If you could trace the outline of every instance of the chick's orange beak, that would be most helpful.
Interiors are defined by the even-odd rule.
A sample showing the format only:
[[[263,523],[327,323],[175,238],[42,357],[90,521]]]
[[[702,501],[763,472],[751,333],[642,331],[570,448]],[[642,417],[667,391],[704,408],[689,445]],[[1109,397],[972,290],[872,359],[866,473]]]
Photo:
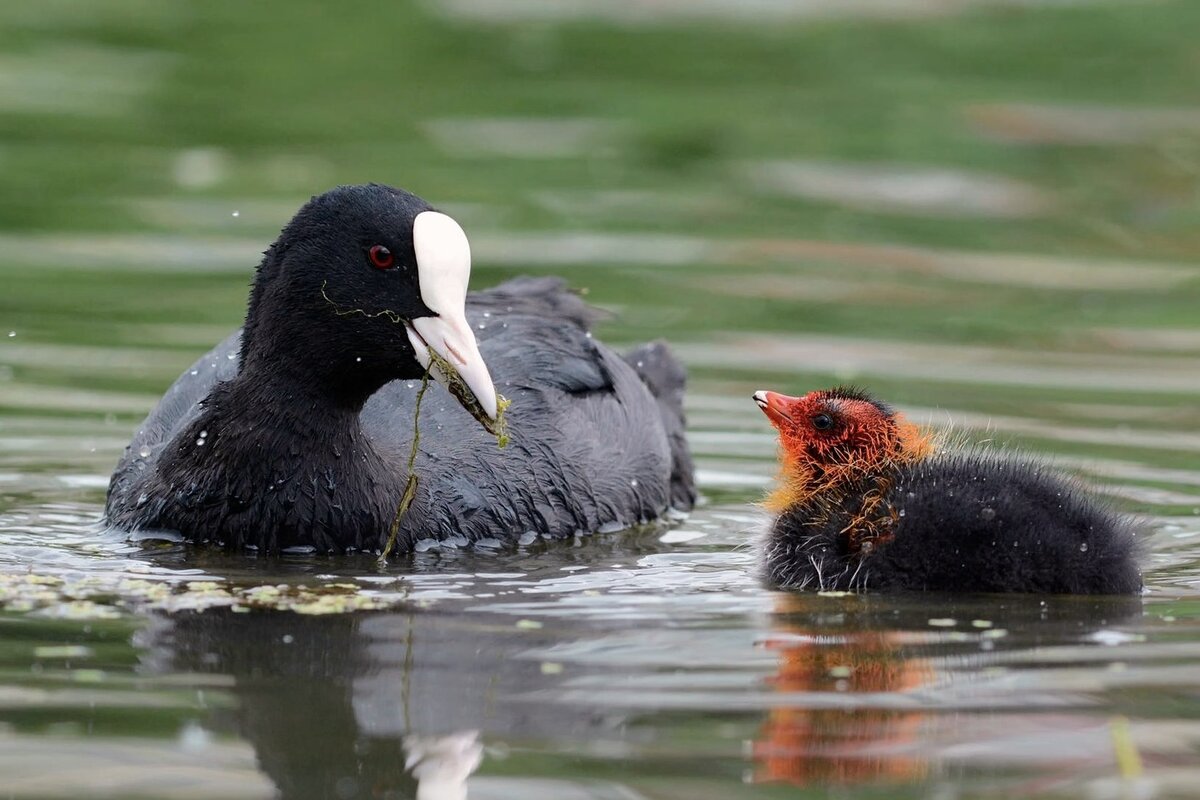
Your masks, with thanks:
[[[791,411],[794,405],[800,398],[789,396],[766,390],[759,390],[754,393],[753,399],[771,422],[777,429],[792,420]]]

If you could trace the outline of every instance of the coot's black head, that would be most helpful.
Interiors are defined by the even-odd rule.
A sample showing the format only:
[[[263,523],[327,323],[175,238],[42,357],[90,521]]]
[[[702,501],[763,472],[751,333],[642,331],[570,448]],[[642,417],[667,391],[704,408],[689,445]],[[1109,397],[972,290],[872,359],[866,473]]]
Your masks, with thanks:
[[[242,344],[242,369],[261,374],[286,372],[344,404],[355,408],[391,379],[420,377],[434,358],[433,376],[445,379],[435,365],[447,362],[461,377],[456,395],[466,406],[490,419],[496,416],[496,393],[465,316],[465,298],[470,269],[470,248],[461,226],[415,195],[396,188],[375,184],[339,187],[311,199],[285,227],[276,241],[266,252],[252,289]]]

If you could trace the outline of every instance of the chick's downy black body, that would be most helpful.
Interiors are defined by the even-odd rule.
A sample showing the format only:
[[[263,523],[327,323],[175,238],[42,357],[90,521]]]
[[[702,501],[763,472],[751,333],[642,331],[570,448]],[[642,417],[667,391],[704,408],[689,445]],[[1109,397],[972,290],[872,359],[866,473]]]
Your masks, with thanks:
[[[934,456],[899,468],[879,510],[893,521],[877,544],[855,551],[844,531],[855,522],[856,505],[850,502],[817,508],[811,503],[789,508],[773,523],[765,550],[764,567],[769,582],[781,588],[915,590],[959,592],[1015,592],[1057,594],[1127,594],[1141,591],[1137,541],[1129,520],[1094,501],[1083,489],[1036,460],[1009,459],[984,452],[965,452]]]
[[[592,312],[557,279],[518,279],[466,298],[463,278],[456,311],[431,273],[428,243],[408,241],[429,206],[400,190],[374,186],[337,189],[306,206],[267,254],[254,286],[245,330],[236,332],[185,371],[140,427],[111,479],[106,511],[109,524],[120,529],[176,532],[190,541],[274,551],[297,547],[320,551],[379,550],[387,538],[407,479],[417,397],[425,370],[414,351],[435,350],[436,324],[447,323],[445,353],[472,363],[474,386],[494,387],[511,402],[506,414],[509,443],[504,448],[443,385],[431,381],[420,404],[417,496],[400,523],[396,551],[404,552],[425,538],[463,545],[481,540],[511,542],[534,534],[555,538],[623,527],[659,516],[670,507],[689,509],[695,497],[690,460],[683,437],[683,372],[662,343],[648,344],[624,358],[591,337]],[[386,241],[388,259],[379,256],[380,226],[406,234]],[[485,370],[470,356],[476,342]]]

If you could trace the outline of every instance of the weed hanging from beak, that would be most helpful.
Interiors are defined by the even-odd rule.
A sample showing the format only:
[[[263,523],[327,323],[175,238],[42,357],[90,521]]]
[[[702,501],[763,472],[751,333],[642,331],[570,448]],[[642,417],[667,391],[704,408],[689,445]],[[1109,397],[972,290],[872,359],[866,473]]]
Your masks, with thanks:
[[[451,394],[491,433],[496,437],[498,448],[504,448],[509,442],[505,412],[512,402],[497,392],[497,413],[494,420],[488,418],[483,412],[477,399],[452,364],[436,352],[429,349],[430,367],[425,370],[416,398],[413,425],[412,445],[407,465],[408,475],[403,493],[390,527],[388,538],[376,563],[381,567],[385,566],[388,558],[395,546],[403,517],[414,501],[418,482],[415,466],[419,445],[419,422],[421,403],[430,381],[430,368],[437,368],[445,378]],[[397,313],[387,308],[373,313],[359,308],[341,308],[326,292],[327,281],[322,283],[321,294],[324,300],[332,306],[336,315],[341,316],[360,314],[367,318],[385,317],[394,324],[402,324],[406,321]]]
[[[408,462],[408,476],[402,496],[391,525],[388,538],[377,562],[380,567],[386,566],[387,560],[397,541],[399,529],[402,519],[414,500],[418,481],[415,465],[419,444],[419,418],[422,399],[429,385],[430,376],[427,369],[424,375],[416,397],[413,427],[412,445]]]
[[[497,412],[495,419],[489,418],[484,412],[477,398],[458,372],[449,361],[430,348],[429,355],[431,368],[436,368],[445,381],[447,388],[453,397],[490,433],[496,436],[498,447],[503,448],[509,443],[505,411],[512,402],[500,394],[496,392]]]
[[[385,567],[389,556],[394,549],[402,520],[415,498],[418,482],[415,464],[419,448],[420,431],[419,426],[421,403],[430,382],[430,371],[426,370],[416,396],[413,424],[412,446],[407,464],[408,476],[402,496],[394,516],[385,545],[377,561],[378,567]],[[488,428],[497,438],[498,446],[503,449],[509,441],[504,411],[512,402],[498,394],[498,410],[494,429]],[[449,374],[458,375],[454,371]]]

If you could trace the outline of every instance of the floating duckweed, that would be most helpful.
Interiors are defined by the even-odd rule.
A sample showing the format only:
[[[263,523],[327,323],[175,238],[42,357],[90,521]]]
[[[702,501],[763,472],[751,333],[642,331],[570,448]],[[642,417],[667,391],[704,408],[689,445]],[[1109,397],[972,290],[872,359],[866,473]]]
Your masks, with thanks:
[[[112,619],[118,618],[122,615],[117,609],[107,605],[103,605],[87,600],[74,600],[69,602],[46,606],[40,611],[42,615],[60,619],[79,620]]]
[[[212,581],[153,582],[134,579],[106,580],[95,577],[65,579],[54,576],[0,574],[0,610],[12,613],[33,613],[46,617],[81,620],[114,619],[129,611],[157,610],[169,612],[201,612],[213,608],[227,608],[234,613],[270,610],[309,614],[329,614],[389,608],[403,601],[400,595],[363,594],[359,585],[345,582],[308,586],[269,586],[232,587]],[[73,646],[46,646],[37,650],[36,657],[50,659],[84,658],[92,654],[88,648]]]
[[[399,599],[359,594],[355,584],[325,584],[316,586],[259,586],[193,594],[189,592],[171,596],[166,603],[155,605],[173,611],[187,610],[200,611],[214,607],[228,607],[234,613],[249,613],[256,610],[289,611],[293,613],[311,615],[382,609],[395,605]]]
[[[373,604],[370,598],[354,594],[321,595],[305,602],[293,604],[290,609],[295,613],[311,615],[320,615],[337,614],[378,607]]]
[[[271,602],[280,597],[286,589],[286,586],[261,585],[245,590],[245,596],[250,599],[257,602],[266,603]]]

